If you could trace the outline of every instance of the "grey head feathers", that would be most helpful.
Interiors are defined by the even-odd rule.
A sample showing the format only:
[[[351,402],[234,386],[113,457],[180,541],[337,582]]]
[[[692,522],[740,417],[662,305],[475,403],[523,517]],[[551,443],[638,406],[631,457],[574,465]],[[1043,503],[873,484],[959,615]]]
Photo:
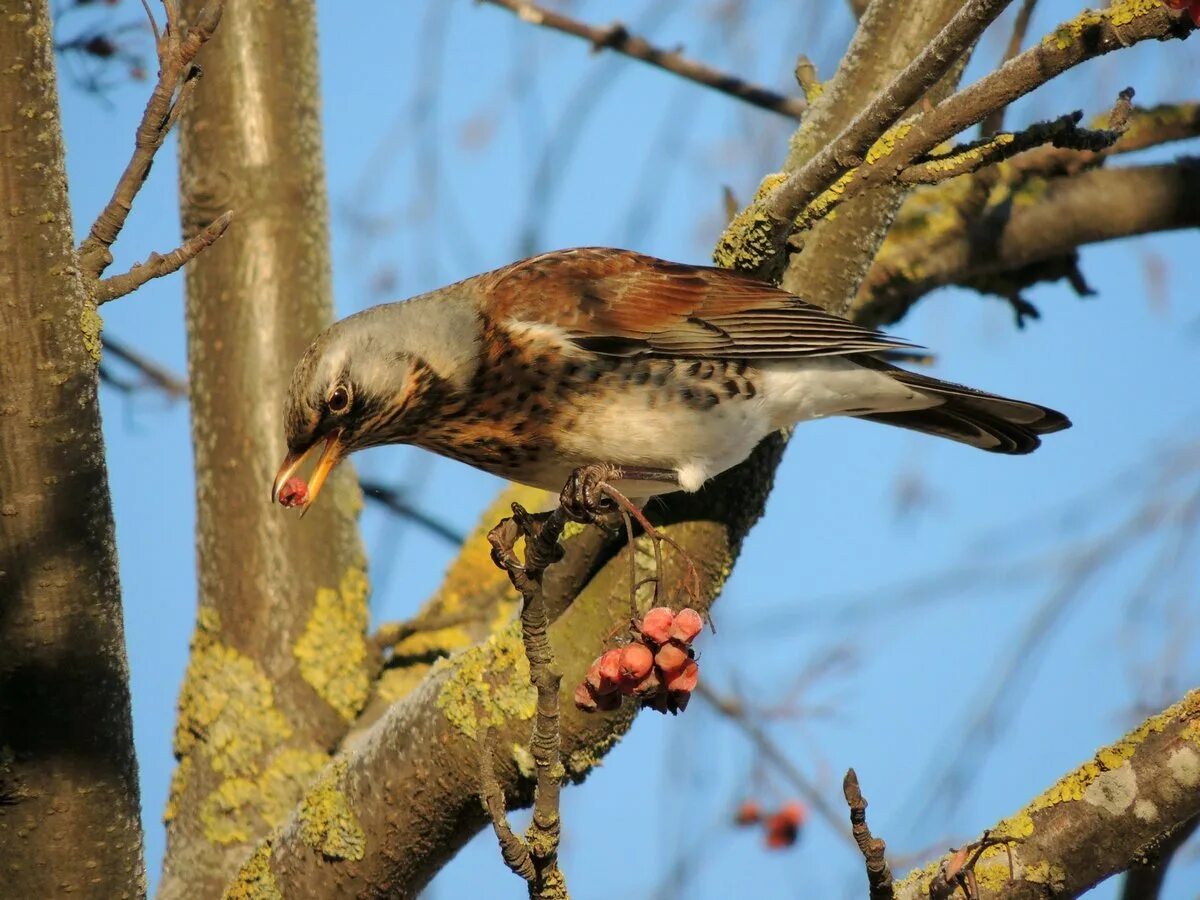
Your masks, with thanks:
[[[407,300],[373,307],[336,322],[318,336],[295,367],[286,402],[285,425],[289,446],[292,451],[310,444],[333,427],[343,427],[352,441],[356,424],[370,422],[376,411],[404,394],[414,367],[426,367],[454,390],[466,389],[478,365],[482,326],[477,308],[470,298],[452,290],[444,289]],[[329,400],[339,385],[350,393],[347,410],[331,410]]]

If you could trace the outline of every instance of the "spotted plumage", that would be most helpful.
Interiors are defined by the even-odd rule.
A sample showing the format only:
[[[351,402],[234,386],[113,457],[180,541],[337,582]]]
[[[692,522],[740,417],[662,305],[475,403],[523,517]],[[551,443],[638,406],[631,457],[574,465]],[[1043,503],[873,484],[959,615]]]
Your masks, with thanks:
[[[1069,427],[1064,415],[1034,404],[1003,398],[896,368],[881,359],[880,354],[909,344],[842,319],[777,288],[719,269],[682,265],[618,249],[588,248],[543,254],[400,303],[379,306],[343,320],[321,334],[297,365],[284,412],[289,454],[276,487],[314,446],[325,445],[312,492],[344,453],[388,442],[414,444],[510,479],[557,491],[575,468],[594,463],[617,464],[630,476],[621,487],[640,497],[678,488],[691,490],[744,459],[767,433],[807,419],[848,415],[931,433],[999,453],[1028,453],[1040,444],[1040,435]]]

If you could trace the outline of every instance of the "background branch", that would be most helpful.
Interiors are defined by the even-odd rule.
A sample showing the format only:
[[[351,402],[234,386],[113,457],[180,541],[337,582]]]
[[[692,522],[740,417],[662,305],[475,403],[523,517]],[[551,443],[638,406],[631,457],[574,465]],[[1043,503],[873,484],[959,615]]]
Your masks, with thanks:
[[[591,44],[593,51],[609,49],[662,69],[685,79],[728,95],[756,107],[796,119],[802,116],[806,108],[804,98],[789,97],[687,58],[678,50],[669,51],[656,47],[643,38],[631,33],[624,24],[617,22],[604,27],[592,26],[563,14],[524,0],[480,0],[485,3],[506,9],[515,14],[523,21],[584,39]]]

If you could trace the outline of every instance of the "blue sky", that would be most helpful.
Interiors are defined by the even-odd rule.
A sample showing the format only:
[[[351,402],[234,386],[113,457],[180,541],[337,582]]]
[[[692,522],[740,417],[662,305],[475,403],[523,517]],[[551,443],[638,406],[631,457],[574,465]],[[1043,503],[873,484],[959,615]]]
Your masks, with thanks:
[[[877,830],[901,856],[966,838],[1005,814],[1131,724],[1143,668],[1167,657],[1174,677],[1155,701],[1196,683],[1195,548],[1175,559],[1168,584],[1139,606],[1129,603],[1163,540],[1139,543],[1043,620],[1055,576],[1025,577],[1004,565],[1107,532],[1142,501],[1161,447],[1193,445],[1197,442],[1195,380],[1200,353],[1200,318],[1188,265],[1198,243],[1191,232],[1087,249],[1081,262],[1098,295],[1082,301],[1063,285],[1041,286],[1028,293],[1044,317],[1018,332],[1004,303],[955,289],[924,300],[895,331],[936,351],[938,375],[1064,409],[1076,423],[1032,457],[1011,459],[861,422],[822,422],[800,428],[788,451],[770,502],[715,613],[719,634],[701,638],[703,679],[766,706],[796,701],[810,711],[768,725],[793,762],[836,803],[845,767],[857,767]],[[720,225],[722,186],[744,199],[784,152],[789,123],[643,67],[530,28],[502,12],[470,2],[319,4],[326,144],[338,314],[407,296],[512,260],[525,250],[607,243],[684,261],[705,262]],[[565,794],[564,864],[577,895],[728,897],[753,874],[762,897],[855,896],[862,872],[843,840],[816,822],[789,853],[766,853],[756,835],[727,825],[732,807],[747,795],[780,802],[794,793],[757,759],[743,735],[697,703],[679,720],[646,715],[588,783]],[[187,408],[149,392],[128,396],[107,389],[102,396],[121,563],[151,879],[158,874],[175,702],[195,613],[193,484]],[[841,4],[747,2],[740,26],[714,15],[715,3],[591,2],[571,7],[583,19],[639,23],[654,39],[787,91],[796,52],[807,52],[827,78],[852,27]],[[148,85],[119,79],[102,100],[65,82],[62,92],[76,230],[85,231],[125,162]],[[1188,99],[1198,71],[1194,42],[1137,47],[1091,65],[1016,106],[1009,122],[1023,123],[1076,108],[1100,112],[1130,82],[1143,103]],[[437,539],[369,508],[363,519],[380,619],[404,618],[433,590],[452,551]],[[420,503],[465,529],[500,485],[490,477],[412,449],[388,448],[356,459],[364,476],[406,485]],[[107,332],[181,373],[186,368],[181,278],[172,276],[102,309]],[[115,271],[178,242],[173,141],[161,155],[116,250]],[[970,746],[960,803],[929,796],[970,714],[1039,621],[1044,631],[1000,701],[997,732]],[[525,896],[485,834],[435,881],[433,896]],[[951,568],[964,570],[955,591],[915,591],[916,603],[895,586]],[[1039,3],[1033,35],[1079,10],[1071,0]],[[1164,897],[1183,898],[1200,874],[1194,863],[1174,873]],[[970,71],[997,57],[1005,31],[984,42]],[[801,674],[830,656],[837,662],[794,697]],[[906,515],[897,506],[905,488],[926,499]],[[548,144],[551,187],[539,187],[538,171]],[[138,4],[122,2],[117,21],[137,21]],[[149,44],[127,37],[149,63]],[[1196,490],[1195,478],[1164,493]]]

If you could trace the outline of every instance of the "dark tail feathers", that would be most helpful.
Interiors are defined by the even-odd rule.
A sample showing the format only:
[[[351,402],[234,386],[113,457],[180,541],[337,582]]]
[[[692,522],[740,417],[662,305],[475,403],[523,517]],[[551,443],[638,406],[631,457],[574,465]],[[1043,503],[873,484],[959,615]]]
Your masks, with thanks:
[[[897,426],[951,439],[991,452],[1007,454],[1027,454],[1041,445],[1040,436],[1070,428],[1071,420],[1057,411],[1035,404],[994,395],[895,367],[878,359],[860,356],[856,362],[888,372],[893,378],[925,394],[943,401],[941,405],[919,410],[861,415],[861,419]]]

